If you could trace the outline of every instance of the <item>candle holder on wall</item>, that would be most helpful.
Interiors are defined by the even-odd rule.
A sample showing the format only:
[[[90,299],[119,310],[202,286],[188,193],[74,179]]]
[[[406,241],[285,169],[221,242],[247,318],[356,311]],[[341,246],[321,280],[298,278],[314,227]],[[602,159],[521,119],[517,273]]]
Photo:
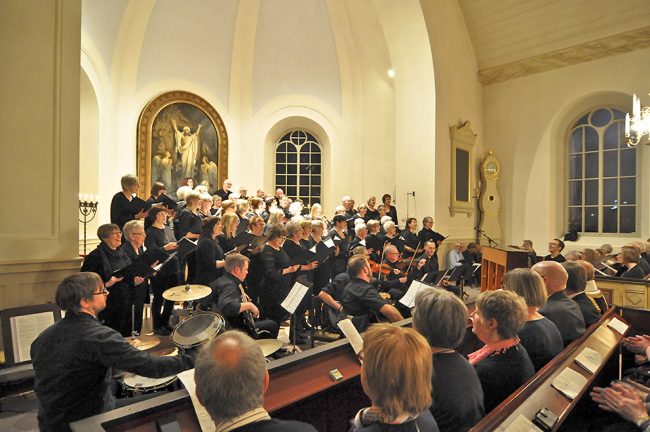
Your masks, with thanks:
[[[87,252],[87,225],[93,220],[96,215],[98,204],[98,198],[93,195],[83,195],[79,194],[79,211],[81,215],[81,218],[79,218],[79,222],[83,224],[83,233],[84,255],[85,256]]]

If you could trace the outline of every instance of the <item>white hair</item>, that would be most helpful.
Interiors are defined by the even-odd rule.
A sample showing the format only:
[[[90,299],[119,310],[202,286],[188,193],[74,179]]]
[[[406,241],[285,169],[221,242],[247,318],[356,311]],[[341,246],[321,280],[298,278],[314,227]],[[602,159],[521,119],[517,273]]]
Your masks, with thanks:
[[[182,201],[186,201],[187,194],[193,191],[191,187],[189,186],[182,186],[177,189],[176,194],[178,199]]]
[[[380,219],[380,223],[383,227],[385,223],[389,221],[392,221],[392,218],[390,216],[386,215]]]
[[[359,232],[360,232],[365,229],[366,230],[367,230],[367,226],[365,224],[361,223],[360,224],[356,224],[354,230],[356,235],[358,236]]]

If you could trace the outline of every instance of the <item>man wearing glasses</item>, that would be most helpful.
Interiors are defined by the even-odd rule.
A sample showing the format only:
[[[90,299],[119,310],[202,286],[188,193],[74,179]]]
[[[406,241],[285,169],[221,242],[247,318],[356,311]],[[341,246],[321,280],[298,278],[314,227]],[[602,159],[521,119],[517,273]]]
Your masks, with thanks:
[[[147,377],[158,378],[174,375],[193,366],[193,358],[186,353],[179,356],[154,356],[132,346],[116,331],[97,322],[97,314],[105,308],[108,294],[103,282],[96,273],[82,272],[66,277],[58,286],[55,297],[57,305],[67,312],[65,317],[42,332],[31,345],[31,356],[35,374],[34,390],[39,401],[38,423],[40,431],[70,431],[69,423],[113,409],[116,405],[109,369],[117,369]],[[129,403],[137,402],[138,398],[123,399]]]
[[[564,242],[558,239],[554,239],[549,242],[548,252],[549,250],[550,254],[544,257],[544,261],[554,261],[560,263],[565,262],[566,259],[561,253],[565,246]]]

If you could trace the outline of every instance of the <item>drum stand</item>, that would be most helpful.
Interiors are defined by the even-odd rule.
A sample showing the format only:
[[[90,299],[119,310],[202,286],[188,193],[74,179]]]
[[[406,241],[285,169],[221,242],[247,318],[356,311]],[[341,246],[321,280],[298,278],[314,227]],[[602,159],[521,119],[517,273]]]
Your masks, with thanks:
[[[293,334],[293,340],[292,345],[288,352],[293,353],[295,353],[300,352],[296,342],[296,339],[298,335],[297,326],[296,316],[295,312],[291,314],[290,323],[290,335]]]

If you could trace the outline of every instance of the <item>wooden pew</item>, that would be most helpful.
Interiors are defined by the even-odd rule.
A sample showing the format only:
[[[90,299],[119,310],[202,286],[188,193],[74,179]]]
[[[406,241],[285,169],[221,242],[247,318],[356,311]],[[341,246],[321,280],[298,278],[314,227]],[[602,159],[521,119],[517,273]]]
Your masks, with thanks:
[[[630,312],[612,307],[601,318],[598,322],[589,327],[583,336],[573,342],[507,399],[493,410],[469,431],[474,432],[488,432],[507,427],[521,415],[530,420],[534,418],[535,414],[543,408],[547,408],[559,417],[552,430],[558,430],[568,417],[579,401],[585,394],[609,360],[617,360],[616,356],[619,352],[619,344],[623,336],[606,325],[615,317],[623,321],[637,314],[640,318],[641,312]],[[566,397],[550,385],[554,380],[567,366],[587,378],[587,382],[582,388],[578,396],[573,401]],[[602,355],[602,363],[596,372],[592,375],[574,362],[575,358],[586,346],[597,351]],[[650,311],[644,311],[646,317],[650,316]]]

